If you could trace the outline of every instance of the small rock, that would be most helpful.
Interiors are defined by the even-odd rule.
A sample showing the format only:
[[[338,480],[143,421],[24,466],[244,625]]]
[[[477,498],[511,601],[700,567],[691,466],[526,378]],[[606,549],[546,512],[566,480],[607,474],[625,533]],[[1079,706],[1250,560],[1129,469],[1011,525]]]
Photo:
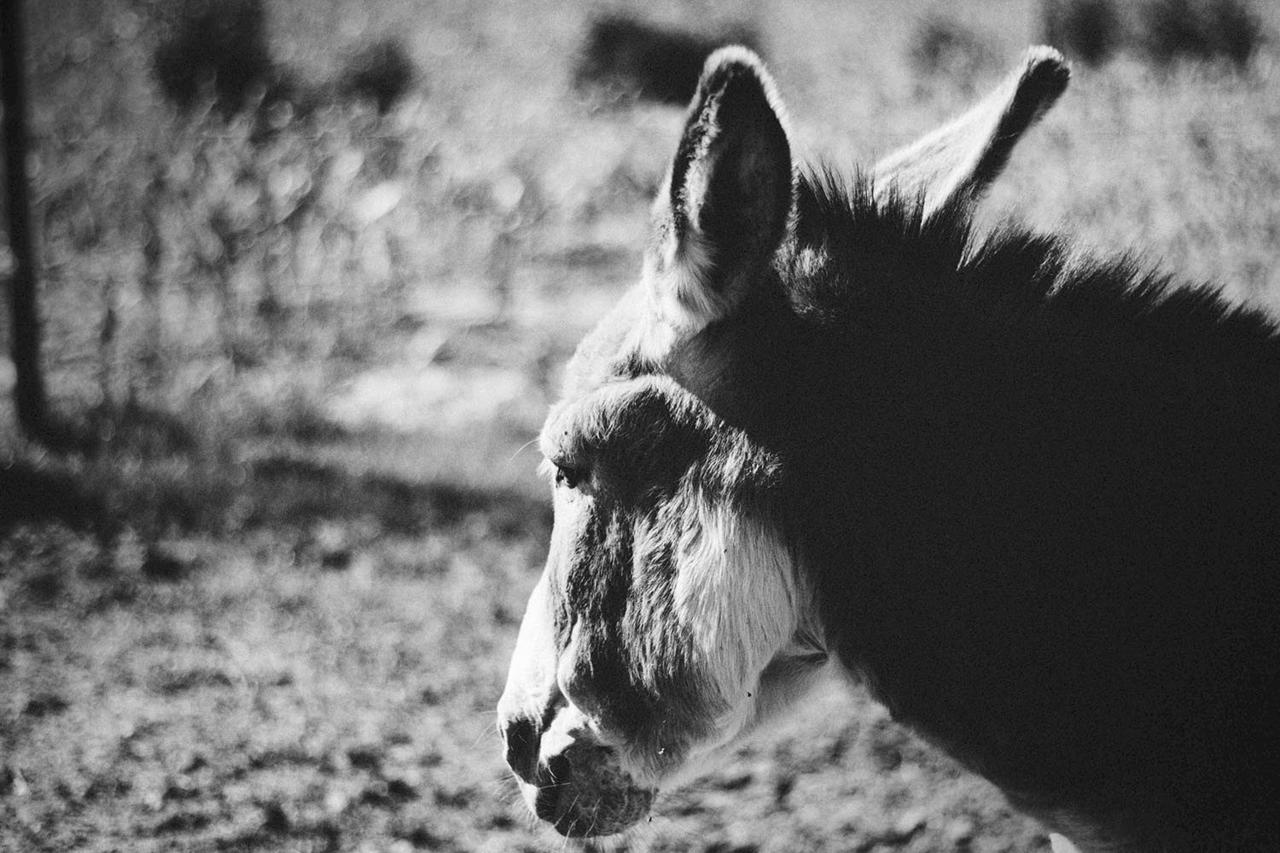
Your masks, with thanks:
[[[331,550],[327,550],[322,553],[320,559],[321,568],[332,571],[342,571],[347,569],[351,566],[353,559],[353,551],[346,548]]]
[[[211,823],[211,819],[208,815],[197,813],[179,812],[168,817],[156,826],[155,831],[158,834],[195,832],[204,829]]]
[[[796,780],[795,774],[789,773],[784,773],[777,776],[775,780],[774,787],[775,804],[780,807],[784,806],[790,794],[794,787]]]
[[[475,799],[475,792],[468,787],[461,788],[447,788],[437,789],[434,793],[434,802],[440,807],[455,809],[466,809],[470,808]]]
[[[141,567],[142,575],[151,580],[163,582],[176,582],[185,577],[195,565],[196,557],[192,549],[173,544],[156,543],[147,548]]]
[[[379,745],[360,745],[348,749],[346,755],[352,767],[378,773],[382,763],[383,751]]]
[[[417,799],[419,795],[415,787],[403,778],[392,778],[387,781],[386,787],[388,795],[396,801],[401,802]]]
[[[0,796],[12,795],[16,797],[26,796],[29,792],[29,788],[21,772],[8,765],[0,765]]]
[[[270,833],[281,834],[288,832],[292,822],[281,804],[277,802],[271,802],[263,805],[263,822],[262,826],[265,831]]]
[[[91,801],[100,799],[121,797],[129,793],[132,789],[132,783],[126,779],[109,776],[102,776],[90,781],[83,794],[83,799]]]
[[[85,789],[85,785],[66,779],[60,779],[55,783],[54,790],[55,794],[60,798],[66,800],[76,800],[81,799]]]
[[[70,703],[59,695],[50,692],[38,694],[27,701],[23,709],[23,715],[31,717],[42,718],[60,713],[70,707]]]
[[[189,780],[181,779],[171,782],[164,790],[161,797],[162,802],[190,800],[198,798],[201,793],[200,788]]]

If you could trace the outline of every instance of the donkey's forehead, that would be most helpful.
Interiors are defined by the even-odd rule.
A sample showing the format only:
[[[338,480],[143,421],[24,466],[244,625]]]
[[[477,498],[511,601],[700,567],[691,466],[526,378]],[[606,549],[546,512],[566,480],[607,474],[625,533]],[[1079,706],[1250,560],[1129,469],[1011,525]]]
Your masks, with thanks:
[[[579,343],[566,369],[563,391],[565,399],[580,397],[606,383],[636,376],[640,371],[634,361],[636,337],[645,318],[648,307],[642,287],[633,287],[627,291],[620,300],[591,330]]]
[[[710,415],[698,400],[666,376],[650,375],[631,379],[610,381],[584,394],[566,399],[553,408],[540,434],[540,447],[547,459],[579,460],[609,452],[659,452],[684,456],[704,450],[714,428]]]
[[[701,400],[669,377],[655,374],[608,382],[587,394],[561,402],[551,412],[539,438],[543,455],[554,464],[593,470],[622,495],[630,489],[672,485],[690,469],[697,469],[700,488],[729,500],[768,501],[782,482],[783,464],[779,454],[755,442],[747,433],[719,419]]]

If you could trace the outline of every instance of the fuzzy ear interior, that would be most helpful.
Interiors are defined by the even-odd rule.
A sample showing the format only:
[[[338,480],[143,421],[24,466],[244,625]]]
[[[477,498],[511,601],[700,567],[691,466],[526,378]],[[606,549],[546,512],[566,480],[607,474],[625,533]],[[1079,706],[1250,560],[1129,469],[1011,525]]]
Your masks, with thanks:
[[[955,199],[976,200],[1003,170],[1017,142],[1057,100],[1069,84],[1070,70],[1065,58],[1053,48],[1040,46],[1028,49],[1019,67],[985,98],[957,119],[881,160],[873,169],[878,194],[882,196],[894,191],[904,195],[923,195],[925,216]]]
[[[728,47],[714,52],[705,64],[665,187],[657,202],[655,237],[650,260],[654,288],[658,289],[669,320],[684,319],[703,324],[730,312],[782,241],[793,202],[793,170],[783,111],[772,80],[756,55],[743,47]]]

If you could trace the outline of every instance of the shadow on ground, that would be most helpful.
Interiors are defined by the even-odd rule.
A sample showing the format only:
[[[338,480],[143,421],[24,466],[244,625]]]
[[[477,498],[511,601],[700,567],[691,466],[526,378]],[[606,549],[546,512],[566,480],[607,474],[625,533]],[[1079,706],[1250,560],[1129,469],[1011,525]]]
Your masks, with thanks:
[[[26,461],[16,461],[0,469],[0,536],[25,523],[60,522],[75,529],[88,529],[98,526],[107,516],[106,509],[98,495],[87,489],[70,472],[45,469]]]
[[[272,456],[250,465],[250,478],[242,497],[252,502],[244,521],[247,527],[298,526],[333,520],[372,519],[385,531],[413,536],[436,528],[457,526],[478,515],[486,516],[490,529],[501,536],[534,535],[550,532],[551,508],[548,501],[534,499],[511,488],[483,488],[452,482],[415,482],[381,474],[353,475],[335,466],[284,456]]]
[[[386,533],[413,535],[456,527],[483,516],[487,529],[499,537],[546,536],[551,526],[550,504],[512,487],[483,487],[445,480],[403,478],[383,473],[353,473],[338,465],[280,454],[234,465],[171,459],[126,472],[119,466],[89,468],[79,471],[18,461],[0,471],[0,535],[23,525],[62,524],[74,530],[110,535],[128,525],[146,538],[163,535],[223,534],[275,528],[304,529],[331,522],[361,522]]]

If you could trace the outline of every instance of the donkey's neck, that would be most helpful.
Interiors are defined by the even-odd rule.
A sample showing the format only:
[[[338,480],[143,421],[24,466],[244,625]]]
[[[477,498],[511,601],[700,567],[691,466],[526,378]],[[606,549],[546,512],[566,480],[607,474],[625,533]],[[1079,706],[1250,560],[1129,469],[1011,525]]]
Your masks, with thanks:
[[[792,308],[766,335],[774,349],[739,362],[752,370],[748,430],[785,459],[789,534],[802,553],[844,664],[863,673],[888,706],[1006,787],[1039,791],[1055,782],[1052,769],[1106,764],[1110,753],[1143,751],[1143,744],[1106,740],[1097,709],[1138,717],[1150,695],[1132,687],[1135,670],[1175,705],[1181,689],[1227,665],[1232,649],[1201,643],[1187,625],[1214,596],[1220,566],[1271,594],[1280,583],[1275,555],[1258,552],[1280,529],[1274,510],[1275,472],[1280,470],[1280,353],[1273,321],[1201,289],[1179,289],[1128,264],[1069,259],[1056,241],[1011,231],[976,246],[956,210],[924,223],[904,204],[879,205],[859,189],[812,203],[823,227],[802,221],[779,278]],[[1160,658],[1133,644],[1134,624],[1161,644]],[[1230,617],[1243,626],[1266,622],[1245,603]]]

